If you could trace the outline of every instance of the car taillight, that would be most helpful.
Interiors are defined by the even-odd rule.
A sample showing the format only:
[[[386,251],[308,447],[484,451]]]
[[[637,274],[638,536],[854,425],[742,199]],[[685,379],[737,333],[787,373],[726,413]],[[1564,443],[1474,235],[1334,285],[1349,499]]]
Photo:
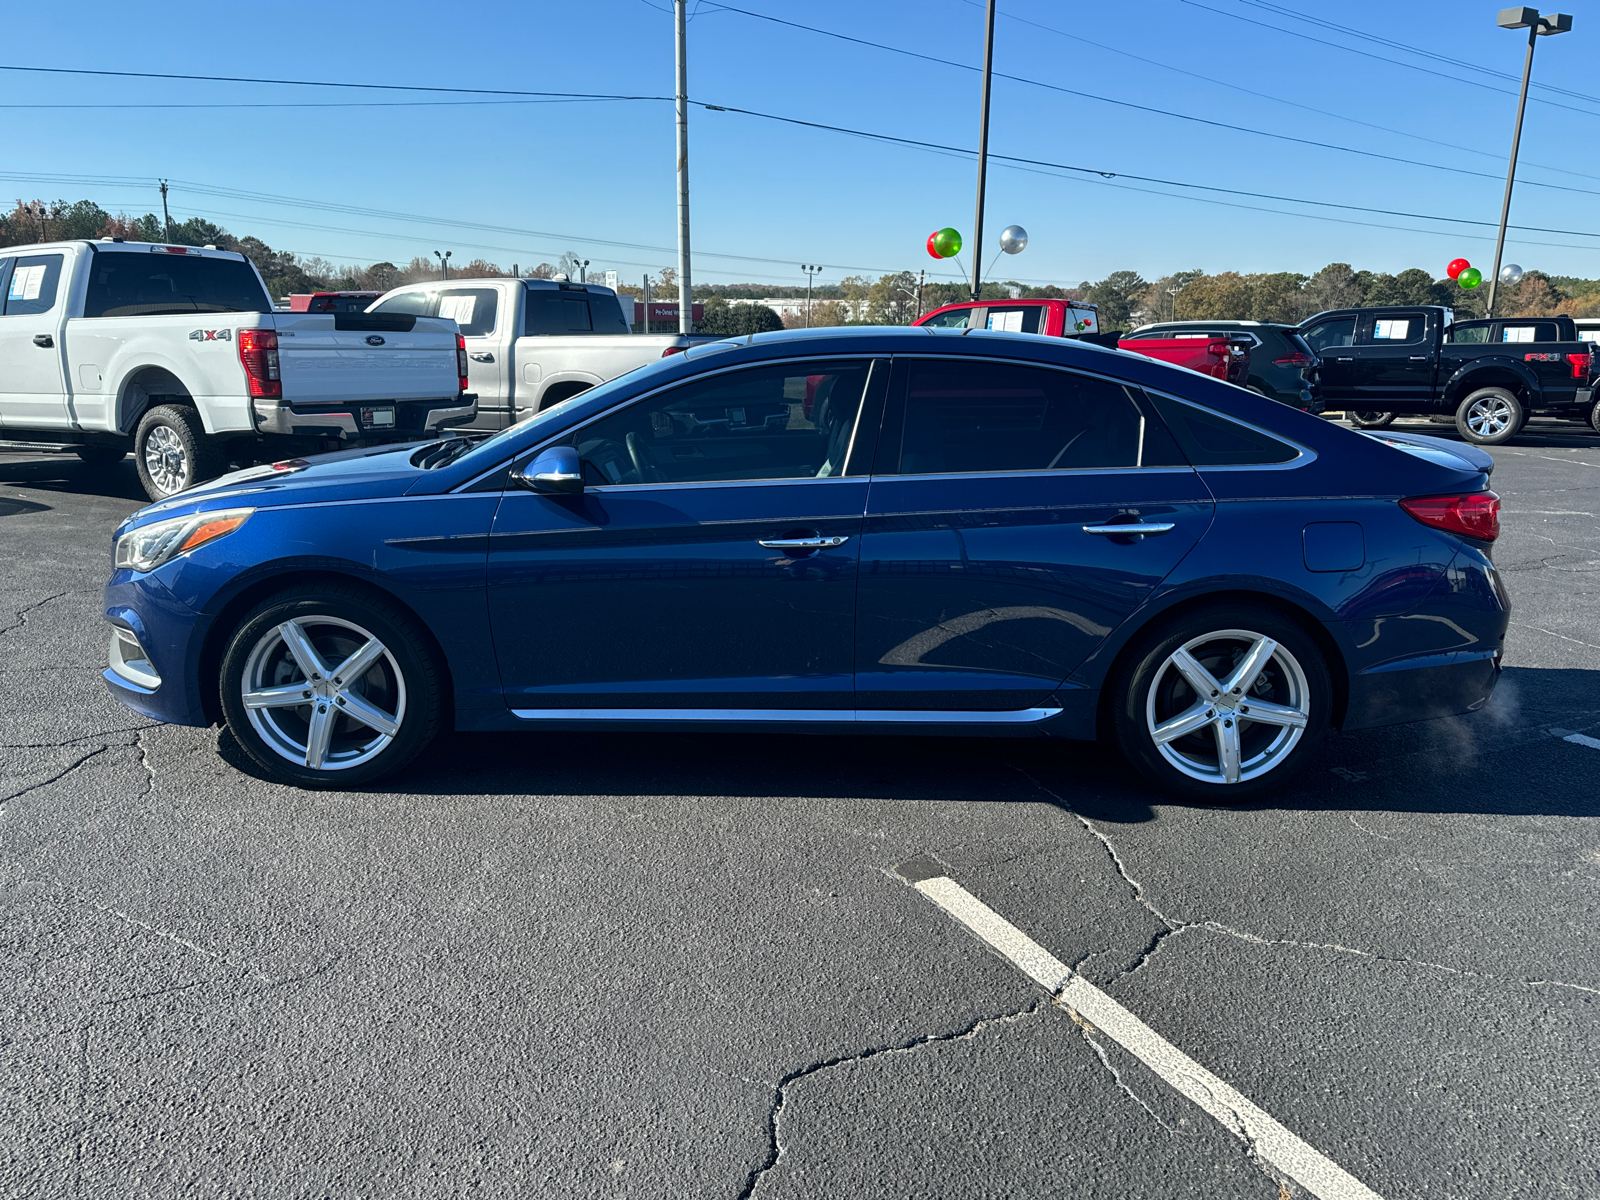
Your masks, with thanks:
[[[282,397],[277,333],[273,330],[240,329],[237,336],[239,358],[246,374],[251,397],[276,398]]]
[[[1589,353],[1567,354],[1566,358],[1570,365],[1572,378],[1582,381],[1587,380],[1591,371],[1593,360],[1593,351]]]
[[[675,345],[666,347],[661,356],[663,358],[682,352],[688,348],[686,346]]]
[[[457,346],[457,356],[459,392],[464,393],[469,389],[469,371],[467,353],[465,345],[464,336],[458,333],[456,338]]]
[[[1485,541],[1494,541],[1499,535],[1500,498],[1492,490],[1483,492],[1416,497],[1399,500],[1400,506],[1410,515],[1425,525]]]
[[[1316,360],[1310,355],[1304,353],[1296,352],[1287,356],[1273,360],[1274,365],[1294,367],[1307,367],[1314,366]]]

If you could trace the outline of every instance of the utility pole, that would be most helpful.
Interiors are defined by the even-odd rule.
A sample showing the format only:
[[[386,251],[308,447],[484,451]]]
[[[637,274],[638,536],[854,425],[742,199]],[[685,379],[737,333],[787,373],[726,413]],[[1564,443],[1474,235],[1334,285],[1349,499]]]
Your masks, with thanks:
[[[1529,32],[1524,73],[1522,80],[1494,261],[1488,294],[1486,317],[1494,316],[1497,289],[1507,228],[1525,108],[1529,87],[1535,46],[1538,37],[1570,31],[1572,19],[1568,14],[1540,15],[1536,9],[1528,7],[1516,7],[1503,10],[1498,14],[1497,23],[1502,28],[1528,28]]]
[[[820,265],[801,264],[801,270],[806,274],[807,280],[806,327],[810,329],[812,322],[812,283],[814,275],[820,273],[822,269]]]
[[[987,6],[978,161],[976,207],[972,248],[973,256],[972,297],[975,302],[981,298],[981,256],[982,252],[990,101],[992,75],[993,39],[997,0],[988,0]]]
[[[916,296],[916,319],[920,319],[923,314],[923,293],[925,278],[925,269],[920,269],[919,274]]]
[[[166,238],[169,244],[172,240],[172,224],[168,204],[168,181],[163,179],[158,182],[163,204],[164,225]]]
[[[649,273],[647,271],[643,277],[642,291],[643,323],[643,333],[650,334],[651,289]]]
[[[677,280],[679,295],[679,333],[686,335],[692,332],[692,304],[688,157],[688,110],[686,44],[687,0],[675,0],[676,118],[677,184],[678,191]]]

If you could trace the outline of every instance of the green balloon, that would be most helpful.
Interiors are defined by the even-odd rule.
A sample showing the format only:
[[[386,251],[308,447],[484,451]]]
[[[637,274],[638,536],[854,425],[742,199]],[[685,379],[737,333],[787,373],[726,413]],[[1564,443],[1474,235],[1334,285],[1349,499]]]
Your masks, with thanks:
[[[958,231],[953,228],[947,227],[938,231],[934,236],[934,246],[941,257],[948,258],[953,257],[959,253],[962,247],[962,238]]]
[[[1457,280],[1461,287],[1471,290],[1478,287],[1482,280],[1482,272],[1476,268],[1468,268],[1460,273]]]

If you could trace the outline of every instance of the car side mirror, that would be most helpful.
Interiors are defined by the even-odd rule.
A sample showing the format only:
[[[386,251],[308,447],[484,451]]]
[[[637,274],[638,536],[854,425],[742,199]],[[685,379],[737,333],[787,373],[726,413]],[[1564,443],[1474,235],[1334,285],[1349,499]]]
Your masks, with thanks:
[[[585,490],[580,460],[576,449],[569,446],[557,446],[546,449],[522,469],[512,471],[513,482],[534,492],[545,494],[578,494]]]

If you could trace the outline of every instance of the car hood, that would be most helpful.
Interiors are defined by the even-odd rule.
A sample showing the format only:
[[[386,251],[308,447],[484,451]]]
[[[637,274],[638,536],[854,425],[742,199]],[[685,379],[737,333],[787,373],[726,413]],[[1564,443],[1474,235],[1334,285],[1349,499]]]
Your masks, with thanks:
[[[125,524],[141,524],[148,520],[219,508],[266,507],[297,504],[371,499],[402,495],[423,472],[411,464],[411,454],[425,441],[354,449],[256,466],[230,473],[138,510]]]
[[[1359,431],[1362,435],[1414,456],[1447,468],[1476,472],[1489,476],[1494,470],[1494,460],[1488,453],[1473,445],[1426,435],[1383,430],[1379,431]]]

